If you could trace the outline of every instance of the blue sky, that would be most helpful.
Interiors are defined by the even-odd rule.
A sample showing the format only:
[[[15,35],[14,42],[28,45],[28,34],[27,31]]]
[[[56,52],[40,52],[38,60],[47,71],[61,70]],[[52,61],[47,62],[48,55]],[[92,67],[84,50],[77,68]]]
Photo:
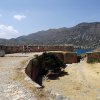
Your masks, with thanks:
[[[99,22],[100,20],[100,0],[1,0],[0,3],[0,38],[14,38],[23,35],[27,35],[27,34],[36,32],[42,30],[46,30],[50,28],[70,27],[82,22]]]

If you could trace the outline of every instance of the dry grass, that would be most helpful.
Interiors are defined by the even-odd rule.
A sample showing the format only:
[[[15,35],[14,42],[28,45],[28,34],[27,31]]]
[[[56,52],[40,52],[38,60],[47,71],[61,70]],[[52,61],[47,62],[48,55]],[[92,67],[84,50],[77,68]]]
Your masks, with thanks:
[[[34,85],[30,83],[26,80],[25,79],[26,76],[25,71],[25,65],[26,67],[28,60],[29,62],[29,59],[25,59],[27,60],[23,60],[21,63],[21,66],[15,70],[15,77],[14,75],[12,79],[15,81],[17,81],[21,83],[24,87],[32,92],[37,99],[38,100],[48,100],[47,97],[48,99],[46,92],[42,89],[38,89],[35,87],[34,86]]]
[[[68,65],[68,66],[65,71],[68,72],[69,75],[66,75],[62,77],[59,77],[59,80],[50,80],[49,82],[45,81],[44,83],[46,91],[47,90],[52,90],[52,92],[61,94],[65,96],[67,96],[71,98],[71,100],[96,100],[96,98],[99,94],[100,96],[100,74],[99,76],[100,72],[100,63],[94,64],[88,64],[84,61],[80,62],[82,63]]]

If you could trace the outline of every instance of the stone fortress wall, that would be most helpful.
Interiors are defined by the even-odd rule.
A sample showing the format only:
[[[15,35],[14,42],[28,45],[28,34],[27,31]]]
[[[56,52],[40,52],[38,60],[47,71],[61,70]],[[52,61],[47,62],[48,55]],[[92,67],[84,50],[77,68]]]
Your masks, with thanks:
[[[9,53],[18,53],[26,51],[27,52],[39,52],[52,51],[62,51],[73,52],[74,51],[74,47],[72,46],[61,46],[63,45],[59,46],[49,46],[51,45],[42,46],[44,45],[40,46],[35,45],[37,46],[33,45],[35,46],[28,46],[30,45],[26,46],[8,46],[0,45],[0,50],[4,50],[6,54]]]
[[[72,46],[70,46],[68,45],[69,46],[65,45],[67,46],[61,45],[58,46],[58,45],[51,46],[53,45],[41,45],[37,46],[39,45],[35,45],[31,46],[33,45],[29,46],[31,45],[26,45],[22,46],[21,44],[21,46],[17,45],[11,46],[0,45],[0,50],[4,50],[6,54],[15,53],[17,53],[26,52],[24,51],[29,52],[39,52],[54,51],[62,51],[63,58],[65,63],[77,63],[78,62],[77,58],[78,60],[77,56],[78,57],[76,53],[73,53],[74,49],[74,47]],[[98,49],[98,52],[95,52],[87,53],[87,61],[97,60],[100,61],[100,52]]]
[[[44,45],[40,46],[35,46],[37,45],[31,46],[7,46],[1,45],[0,48],[0,50],[4,50],[6,54],[15,53],[21,53],[22,51],[22,53],[26,51],[27,52],[49,52],[49,51],[54,53],[66,63],[66,64],[71,63],[77,63],[78,62],[78,58],[77,54],[72,51],[74,51],[74,47],[72,46],[62,46],[64,45],[56,46],[57,45],[53,46],[49,45],[45,46],[47,45],[43,46]]]

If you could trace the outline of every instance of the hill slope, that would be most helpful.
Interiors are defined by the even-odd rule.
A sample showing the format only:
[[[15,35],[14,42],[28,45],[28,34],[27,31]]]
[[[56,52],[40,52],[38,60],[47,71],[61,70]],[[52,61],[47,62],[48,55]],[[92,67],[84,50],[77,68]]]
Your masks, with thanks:
[[[51,45],[58,44],[56,45],[61,44],[72,44],[76,46],[77,47],[82,47],[86,48],[91,47],[89,48],[94,47],[98,48],[100,45],[100,22],[94,22],[92,23],[81,23],[73,27],[69,28],[64,28],[54,29],[50,29],[46,31],[41,31],[27,35],[28,36],[22,36],[15,39],[5,40],[1,39],[3,40],[0,39],[0,43],[3,44],[7,44],[5,43],[10,44],[46,44],[44,45],[48,44]]]

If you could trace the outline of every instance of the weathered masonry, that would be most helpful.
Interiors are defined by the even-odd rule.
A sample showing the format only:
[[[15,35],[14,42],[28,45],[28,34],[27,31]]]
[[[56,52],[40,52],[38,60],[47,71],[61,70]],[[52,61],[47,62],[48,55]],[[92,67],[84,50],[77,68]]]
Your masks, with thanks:
[[[4,50],[6,54],[7,53],[18,53],[23,52],[23,50],[24,48],[24,51],[29,52],[39,52],[52,51],[64,51],[73,52],[74,51],[74,47],[72,46],[66,46],[60,45],[58,46],[54,45],[56,46],[46,45],[38,45],[40,46],[35,45],[31,46],[27,45],[23,46],[8,46],[0,45],[0,50]]]
[[[53,53],[59,58],[63,61],[64,61],[65,64],[69,64],[76,63],[80,62],[80,56],[76,55],[78,54],[74,52],[66,52],[60,51],[58,52],[51,52]]]
[[[87,54],[87,62],[90,63],[96,62],[100,62],[100,52],[90,52],[88,53]]]

